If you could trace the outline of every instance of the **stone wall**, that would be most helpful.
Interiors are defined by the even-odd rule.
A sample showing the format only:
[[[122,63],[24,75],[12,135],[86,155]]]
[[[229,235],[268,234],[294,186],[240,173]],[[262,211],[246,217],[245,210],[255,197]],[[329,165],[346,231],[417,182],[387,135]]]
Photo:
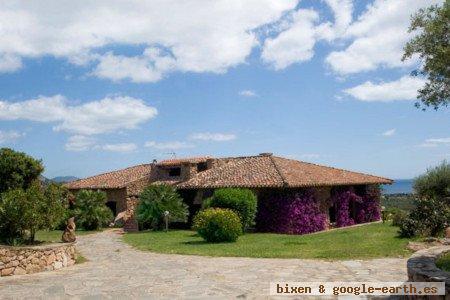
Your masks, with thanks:
[[[433,298],[434,299],[441,299],[450,300],[450,273],[442,270],[438,269],[435,263],[438,258],[444,254],[450,251],[450,246],[438,246],[419,251],[413,254],[411,258],[408,260],[407,265],[408,279],[412,282],[445,282],[446,296],[442,296]]]
[[[18,247],[4,246],[0,244],[0,277],[5,276],[30,274],[38,272],[55,270],[75,264],[76,256],[75,243],[61,243],[42,246]]]
[[[107,201],[111,201],[116,202],[116,214],[122,211],[126,210],[126,198],[127,192],[126,188],[121,188],[123,189],[105,189],[104,192],[106,193],[107,197]]]

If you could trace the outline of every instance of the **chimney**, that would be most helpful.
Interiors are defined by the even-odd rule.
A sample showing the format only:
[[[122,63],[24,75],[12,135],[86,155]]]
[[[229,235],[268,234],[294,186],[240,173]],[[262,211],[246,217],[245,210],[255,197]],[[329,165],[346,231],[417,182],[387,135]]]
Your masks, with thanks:
[[[263,152],[265,153],[260,153],[259,156],[271,156],[274,154],[269,152]]]
[[[189,162],[184,162],[186,163],[182,163],[181,178],[182,176],[183,180],[187,180],[191,178],[197,174],[197,164]]]

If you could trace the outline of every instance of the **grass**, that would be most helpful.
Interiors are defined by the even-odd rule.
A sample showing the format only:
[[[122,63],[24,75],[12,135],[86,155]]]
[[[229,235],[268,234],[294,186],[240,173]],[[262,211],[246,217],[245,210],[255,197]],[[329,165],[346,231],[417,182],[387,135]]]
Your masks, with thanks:
[[[445,271],[450,272],[450,252],[447,252],[447,253],[440,257],[436,262],[436,266],[441,269]]]
[[[184,254],[210,256],[246,257],[269,258],[300,258],[333,260],[354,259],[364,259],[386,257],[405,257],[412,253],[405,248],[409,240],[397,237],[397,228],[387,223],[375,223],[363,226],[306,235],[291,235],[260,233],[251,233],[241,236],[236,243],[225,243],[213,244],[207,243],[193,231],[177,230],[166,232],[155,232],[129,233],[124,235],[124,241],[138,249],[160,253]]]
[[[42,230],[44,231],[39,231],[37,232],[35,237],[36,241],[39,241],[47,243],[52,242],[61,242],[61,238],[63,233],[63,231],[59,230],[52,230],[48,231]],[[93,231],[77,230],[75,234],[78,235],[83,235],[95,233],[100,231]]]

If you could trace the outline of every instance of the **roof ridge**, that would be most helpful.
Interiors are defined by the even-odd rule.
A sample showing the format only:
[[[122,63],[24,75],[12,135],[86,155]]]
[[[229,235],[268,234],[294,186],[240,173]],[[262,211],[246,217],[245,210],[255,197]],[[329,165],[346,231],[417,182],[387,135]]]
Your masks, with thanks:
[[[392,181],[394,181],[388,178],[374,175],[373,175],[361,172],[357,172],[340,168],[333,167],[331,166],[327,166],[319,164],[308,162],[300,160],[287,158],[276,156],[277,158],[294,161],[301,162],[307,164],[313,165],[319,167],[323,167],[341,171],[349,172],[367,176],[374,177],[386,180]]]
[[[288,187],[289,185],[285,177],[282,173],[275,161],[273,155],[269,155],[271,156],[267,156],[271,159],[270,160],[274,166],[275,169],[278,174],[281,178],[282,182],[282,184],[284,187]]]
[[[150,163],[144,163],[133,166],[127,167],[128,168],[119,169],[102,173],[95,175],[90,176],[88,177],[82,178],[69,182],[70,183],[74,183],[80,181],[89,179],[94,177],[103,176],[101,175],[106,175],[120,171],[122,171],[137,167],[149,165],[153,165]]]

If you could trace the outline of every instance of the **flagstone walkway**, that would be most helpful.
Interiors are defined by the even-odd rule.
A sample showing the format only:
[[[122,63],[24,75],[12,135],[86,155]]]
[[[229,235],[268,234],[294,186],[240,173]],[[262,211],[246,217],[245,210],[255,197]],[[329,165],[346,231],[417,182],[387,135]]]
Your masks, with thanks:
[[[21,299],[40,298],[45,299],[76,298],[86,299],[109,298],[168,298],[236,298],[268,298],[269,281],[403,281],[407,280],[406,269],[406,259],[395,258],[385,259],[341,261],[330,262],[318,260],[288,259],[222,258],[160,254],[138,251],[123,243],[117,230],[108,230],[103,232],[79,237],[77,248],[89,261],[75,266],[51,272],[0,278],[0,299]]]

